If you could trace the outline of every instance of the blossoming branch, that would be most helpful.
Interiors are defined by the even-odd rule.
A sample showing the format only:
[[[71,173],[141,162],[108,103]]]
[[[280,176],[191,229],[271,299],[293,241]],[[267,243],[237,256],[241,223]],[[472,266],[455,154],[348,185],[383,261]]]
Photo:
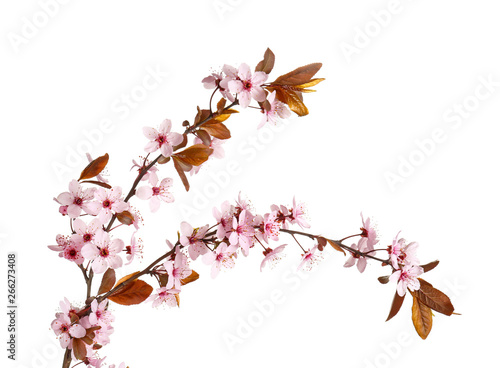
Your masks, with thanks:
[[[183,133],[172,131],[172,122],[166,118],[158,128],[144,127],[146,156],[132,160],[137,176],[126,195],[120,186],[112,186],[102,173],[109,161],[108,153],[89,162],[79,178],[71,181],[67,191],[54,198],[59,204],[59,212],[70,219],[67,235],[57,235],[56,244],[48,247],[79,268],[85,282],[85,296],[79,304],[70,303],[65,297],[60,303],[60,309],[51,325],[65,352],[62,367],[68,368],[73,360],[90,367],[100,367],[105,358],[99,355],[101,348],[109,343],[114,317],[109,308],[110,302],[122,305],[131,305],[149,302],[155,307],[163,304],[172,307],[179,306],[181,290],[200,276],[190,267],[198,258],[211,268],[211,275],[214,279],[223,268],[234,268],[239,255],[245,256],[259,248],[263,255],[259,270],[277,263],[285,253],[295,254],[298,270],[309,270],[321,260],[323,252],[330,247],[348,257],[344,267],[356,266],[360,273],[365,270],[368,260],[379,262],[388,272],[378,280],[383,284],[394,282],[396,291],[387,321],[397,314],[408,291],[413,297],[412,319],[417,333],[425,340],[432,327],[432,310],[448,315],[453,314],[454,309],[448,297],[419,276],[437,266],[437,261],[422,265],[416,255],[418,244],[396,236],[388,246],[383,247],[370,219],[362,217],[361,230],[338,240],[305,231],[310,227],[305,217],[304,204],[293,199],[292,205],[272,204],[268,213],[257,212],[242,195],[233,203],[227,201],[213,209],[211,225],[180,223],[177,239],[166,240],[169,249],[145,268],[131,273],[117,281],[115,269],[135,264],[136,259],[142,257],[144,246],[136,234],[142,228],[142,215],[129,203],[133,197],[148,202],[151,212],[155,212],[163,205],[174,202],[172,191],[176,184],[174,178],[161,175],[159,169],[169,163],[187,191],[191,187],[186,172],[195,175],[209,158],[224,158],[223,142],[232,136],[224,122],[235,114],[253,107],[261,116],[258,128],[268,124],[275,124],[294,113],[301,117],[309,114],[302,93],[315,92],[309,88],[321,82],[324,78],[313,78],[323,65],[315,63],[300,67],[268,83],[268,78],[274,66],[275,56],[268,48],[253,72],[246,63],[236,67],[224,65],[219,73],[213,73],[202,80],[204,87],[213,90],[206,110],[198,108],[192,123],[186,120],[182,123]],[[97,292],[93,288],[96,275],[102,275]],[[143,280],[143,275],[152,278],[154,286]],[[213,99],[218,92],[222,96],[216,104]]]

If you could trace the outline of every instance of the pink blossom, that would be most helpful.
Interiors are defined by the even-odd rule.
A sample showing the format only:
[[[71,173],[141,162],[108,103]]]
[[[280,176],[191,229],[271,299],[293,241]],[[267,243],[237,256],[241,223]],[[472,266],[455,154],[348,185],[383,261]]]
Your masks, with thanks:
[[[221,93],[223,97],[232,102],[236,101],[234,96],[230,91],[229,86],[229,82],[239,79],[238,74],[238,69],[232,66],[225,64],[222,69],[222,71],[225,75],[223,79],[219,82],[219,90]]]
[[[120,239],[115,239],[111,241],[108,232],[100,232],[97,233],[93,243],[88,243],[84,245],[81,251],[83,256],[87,259],[92,260],[92,269],[97,274],[105,272],[109,268],[115,269],[121,267],[123,263],[123,261],[119,254],[124,248],[124,242]]]
[[[244,255],[247,256],[250,248],[253,243],[252,239],[254,235],[254,229],[247,220],[247,210],[242,210],[239,216],[239,220],[237,220],[235,216],[233,219],[232,231],[229,237],[230,245],[239,245],[242,249]]]
[[[79,265],[83,263],[84,259],[81,254],[81,250],[83,246],[83,242],[81,236],[74,233],[70,238],[66,238],[61,235],[56,236],[56,241],[58,245],[54,246],[52,245],[48,246],[49,249],[59,252],[59,256],[74,262]]]
[[[244,108],[248,107],[252,98],[259,102],[265,101],[266,97],[265,91],[264,91],[261,86],[267,79],[268,75],[263,72],[255,72],[253,77],[250,68],[247,64],[244,63],[240,65],[238,72],[238,80],[229,81],[228,85],[230,92],[238,94],[238,98],[240,105]]]
[[[96,218],[91,221],[88,225],[82,220],[78,218],[73,221],[73,228],[76,233],[81,236],[84,243],[91,242],[94,238],[97,232],[102,231],[102,224],[100,220]]]
[[[266,242],[268,242],[268,238],[278,242],[281,226],[281,225],[277,218],[277,212],[273,211],[273,212],[265,214],[263,219],[262,230],[262,234]]]
[[[163,265],[168,275],[168,281],[166,285],[167,289],[175,288],[181,290],[181,281],[191,275],[192,271],[188,265],[188,260],[186,256],[181,251],[177,251],[176,255],[174,260],[169,260],[163,263]]]
[[[400,269],[396,270],[388,279],[392,282],[397,282],[397,292],[400,296],[404,296],[406,292],[406,289],[413,291],[420,289],[420,283],[417,277],[423,273],[423,268],[419,266],[409,265],[405,265]]]
[[[131,243],[130,245],[125,247],[124,251],[126,252],[126,258],[128,262],[124,265],[128,265],[132,263],[133,259],[137,256],[138,258],[142,258],[143,247],[141,239],[137,240],[135,236],[135,235],[137,231],[132,234],[131,239]]]
[[[146,302],[152,301],[152,307],[156,307],[162,304],[166,304],[167,306],[172,307],[178,306],[176,296],[181,291],[174,289],[167,289],[166,287],[162,287],[158,289],[157,288],[156,293],[150,295],[146,300]]]
[[[271,106],[269,111],[264,110],[262,111],[264,115],[258,127],[258,129],[264,126],[266,122],[272,123],[272,124],[276,125],[279,120],[279,118],[284,119],[290,117],[291,113],[287,106],[276,98],[276,91],[274,91],[266,98]]]
[[[360,273],[364,272],[367,264],[367,258],[357,253],[351,252],[350,256],[345,263],[343,267],[351,267],[357,263],[357,267]],[[363,253],[369,251],[368,244],[368,238],[362,237],[357,244],[351,244],[353,249]]]
[[[265,257],[261,263],[260,269],[262,273],[262,271],[266,264],[269,263],[273,266],[283,257],[281,254],[286,246],[288,245],[286,243],[275,248],[274,250],[270,248],[267,248],[263,253]]]
[[[208,265],[212,263],[211,276],[213,279],[220,273],[221,267],[230,268],[234,267],[235,263],[233,257],[236,257],[237,245],[232,245],[228,246],[225,242],[221,242],[214,251],[205,253],[203,257],[203,262]]]
[[[137,189],[136,193],[137,197],[143,200],[149,200],[149,204],[151,212],[156,212],[159,208],[162,200],[167,203],[172,203],[174,200],[174,196],[168,191],[174,181],[170,178],[164,178],[158,185],[158,181],[153,178],[151,182],[152,187],[146,186],[142,186]]]
[[[378,243],[380,241],[376,238],[378,237],[376,230],[373,226],[369,217],[365,220],[362,213],[361,214],[363,226],[361,229],[362,233],[361,237],[362,236],[367,238],[367,248],[368,250],[372,250],[374,249],[374,245]]]
[[[419,261],[416,255],[416,251],[418,247],[418,243],[414,242],[407,244],[405,239],[403,238],[398,239],[399,232],[394,239],[392,245],[388,247],[388,251],[390,258],[392,266],[396,269],[400,269],[400,266],[409,265],[419,265]]]
[[[98,324],[102,326],[105,325],[110,325],[114,321],[114,317],[111,312],[107,310],[108,300],[106,299],[99,303],[94,299],[91,304],[91,312],[89,315],[89,321],[93,326]]]
[[[309,271],[312,269],[315,264],[319,262],[319,261],[322,257],[320,255],[316,255],[317,245],[314,246],[314,247],[302,255],[302,258],[297,270],[298,271],[302,269]]]
[[[181,231],[180,242],[184,247],[188,247],[188,252],[191,259],[196,260],[199,255],[205,254],[208,250],[205,244],[202,240],[204,237],[208,229],[208,225],[195,229],[187,222],[182,222],[180,228]]]
[[[86,330],[79,324],[72,324],[70,318],[64,314],[60,314],[56,319],[52,321],[51,326],[55,333],[60,339],[60,343],[62,348],[66,348],[70,343],[72,338],[81,338],[86,335]]]
[[[161,153],[164,157],[170,157],[173,152],[173,147],[181,143],[183,139],[182,135],[174,132],[170,132],[172,125],[170,119],[165,119],[161,124],[158,130],[154,128],[150,127],[144,127],[143,130],[144,135],[151,141],[145,146],[145,152],[151,153],[157,151],[159,148]]]
[[[86,213],[92,215],[97,215],[93,208],[89,205],[89,201],[93,199],[94,197],[95,188],[90,188],[83,190],[80,184],[77,180],[72,180],[69,184],[69,192],[65,192],[60,194],[56,199],[57,202],[64,206],[68,206],[65,211],[71,218],[75,218],[80,216],[82,210]]]
[[[140,181],[144,181],[148,180],[152,185],[152,181],[156,180],[155,183],[159,180],[158,179],[157,175],[158,169],[156,166],[152,166],[143,176]],[[139,165],[134,159],[133,161],[133,166],[131,167],[131,171],[134,167],[138,167],[137,171],[140,173],[143,167],[143,165]],[[144,164],[149,165],[149,161]]]
[[[303,203],[296,203],[295,196],[293,199],[293,207],[291,211],[290,220],[292,224],[298,224],[300,227],[305,228],[309,228],[310,226],[306,220],[304,219],[305,213],[304,207]]]
[[[94,210],[98,211],[98,217],[102,224],[107,223],[111,218],[113,214],[120,213],[129,209],[129,204],[125,202],[122,198],[122,191],[121,187],[117,186],[110,189],[98,188],[95,193],[95,197],[96,201],[92,203]]]
[[[232,227],[234,211],[235,210],[234,206],[227,201],[222,203],[221,210],[223,211],[219,211],[215,206],[213,209],[213,214],[218,224],[217,231],[216,235],[218,239],[224,239],[227,235],[227,233],[231,231]]]

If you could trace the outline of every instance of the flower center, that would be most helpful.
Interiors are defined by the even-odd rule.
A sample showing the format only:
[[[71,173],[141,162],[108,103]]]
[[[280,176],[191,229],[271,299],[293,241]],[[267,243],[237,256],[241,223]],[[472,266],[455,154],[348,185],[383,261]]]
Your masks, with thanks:
[[[83,240],[84,242],[88,242],[92,240],[92,234],[84,234],[83,236]]]
[[[105,257],[109,256],[109,252],[107,248],[104,248],[100,249],[100,253],[99,251],[100,256],[105,258]]]
[[[159,195],[160,193],[160,188],[158,187],[154,187],[152,188],[153,194],[154,195]]]
[[[156,140],[158,142],[160,146],[167,142],[167,139],[165,135],[159,135]]]
[[[75,198],[74,203],[75,204],[79,206],[82,205],[83,201],[82,198]]]
[[[107,208],[111,207],[111,202],[107,199],[105,200],[104,200],[102,204],[103,206],[103,208]]]
[[[71,257],[75,257],[77,255],[77,251],[75,249],[71,249],[69,252],[69,256]]]
[[[245,81],[244,84],[244,89],[247,90],[251,90],[252,86],[252,85],[251,81]]]

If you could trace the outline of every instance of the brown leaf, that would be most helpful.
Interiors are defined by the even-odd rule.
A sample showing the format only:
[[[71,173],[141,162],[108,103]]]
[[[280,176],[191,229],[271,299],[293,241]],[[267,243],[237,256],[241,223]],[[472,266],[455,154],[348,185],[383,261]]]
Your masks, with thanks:
[[[316,237],[316,239],[318,242],[318,249],[321,251],[323,251],[327,243],[327,239],[326,239],[323,237]]]
[[[158,275],[159,286],[162,287],[166,287],[166,285],[168,282],[168,274],[162,274]]]
[[[386,320],[387,321],[388,321],[394,317],[399,311],[402,305],[406,294],[401,297],[398,293],[397,290],[394,296],[389,315],[388,316]]]
[[[185,187],[186,191],[189,191],[190,186],[186,175],[183,169],[182,168],[180,161],[175,156],[173,160],[174,166],[182,182]]]
[[[87,352],[86,345],[82,339],[74,338],[72,341],[73,352],[76,359],[80,360],[84,360],[87,356]]]
[[[422,303],[416,295],[413,295],[412,318],[413,323],[416,330],[418,334],[422,339],[426,339],[430,332],[432,328],[432,312],[430,308],[426,305]]]
[[[103,182],[90,180],[83,180],[85,181],[81,181],[81,183],[86,183],[93,184],[109,189],[113,188],[108,184]]]
[[[125,305],[133,305],[142,303],[143,301],[147,299],[153,290],[151,286],[145,282],[137,279],[127,284],[122,288],[108,297],[108,299],[118,304]]]
[[[203,144],[207,146],[210,146],[211,142],[211,138],[208,132],[204,130],[201,130],[201,129],[196,131],[196,135],[197,135],[199,139],[201,139]]]
[[[199,279],[199,274],[195,271],[193,269],[191,275],[181,280],[181,285],[185,285],[189,283],[193,282]]]
[[[382,284],[387,284],[389,281],[390,276],[382,276],[378,278],[378,281]]]
[[[197,109],[198,111],[196,117],[195,115],[194,123],[195,125],[203,121],[209,117],[211,113],[210,110],[205,109],[201,110],[198,106]]]
[[[85,179],[89,179],[94,177],[101,173],[107,164],[109,159],[109,156],[106,152],[106,154],[97,158],[88,164],[82,172],[78,181]]]
[[[180,298],[179,294],[174,294],[174,296],[175,296],[178,307],[180,307]]]
[[[170,161],[170,157],[166,157],[162,155],[162,156],[158,158],[157,163],[160,164],[165,164],[169,162]],[[187,140],[186,138],[186,142],[187,144]]]
[[[202,125],[201,129],[202,129],[214,137],[222,140],[231,138],[231,135],[229,129],[221,122],[216,122],[212,123],[210,122]]]
[[[118,282],[116,282],[115,287],[122,283],[123,283],[132,277],[138,274],[139,272],[140,274],[140,271],[136,271],[138,272],[135,272],[131,274],[125,276],[118,280]]]
[[[106,293],[112,289],[115,284],[116,280],[116,275],[114,270],[110,268],[108,268],[108,269],[104,274],[98,292],[97,296],[98,295],[105,293]]]
[[[346,255],[345,251],[334,241],[330,239],[327,239],[328,243],[336,250],[343,253],[345,255]]]
[[[453,314],[454,308],[448,296],[439,290],[433,287],[431,284],[424,280],[419,278],[420,285],[420,289],[413,292],[419,299],[423,303],[435,311],[449,316]]]
[[[299,116],[304,116],[309,113],[307,108],[302,101],[302,100],[298,94],[291,90],[287,90],[280,86],[269,87],[269,90],[276,91],[276,98],[280,101],[288,105],[290,109],[294,112]]]
[[[226,103],[226,99],[225,98],[221,98],[217,104],[217,112],[220,113],[222,112],[225,107]]]
[[[275,60],[275,56],[273,52],[268,48],[267,48],[264,54],[264,58],[257,65],[255,69],[256,73],[258,71],[262,71],[268,74],[271,72],[274,66]]]
[[[134,218],[131,212],[127,211],[122,211],[124,212],[116,213],[116,217],[122,224],[129,225],[133,224],[134,220]]]
[[[84,343],[88,345],[92,345],[93,343],[93,339],[95,336],[95,335],[94,333],[94,337],[91,337],[87,336],[87,335],[81,338],[80,338]]]
[[[290,85],[292,86],[297,85],[301,85],[310,82],[311,78],[317,73],[322,66],[322,63],[313,63],[298,68],[286,74],[279,77],[273,82],[270,84],[275,84]]]
[[[425,265],[421,265],[424,271],[424,273],[430,271],[436,267],[439,263],[439,261],[437,260],[432,262],[431,262]]]
[[[213,149],[210,148],[202,144],[196,144],[180,152],[173,155],[173,157],[177,158],[183,162],[194,166],[198,166],[208,160],[209,156],[213,153]]]

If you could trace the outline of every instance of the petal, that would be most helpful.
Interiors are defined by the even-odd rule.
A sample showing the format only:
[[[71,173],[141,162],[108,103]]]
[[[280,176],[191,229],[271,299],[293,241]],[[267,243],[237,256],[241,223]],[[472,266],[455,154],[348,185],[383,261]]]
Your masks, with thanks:
[[[170,132],[172,124],[170,120],[169,119],[165,119],[161,124],[159,128],[159,132],[162,134],[166,134]]]
[[[76,218],[80,216],[82,208],[74,204],[70,204],[68,207],[67,211],[68,215],[72,218]]]
[[[165,157],[170,157],[173,153],[173,149],[171,145],[167,143],[164,143],[160,148],[161,154]]]
[[[101,257],[98,257],[93,261],[92,266],[94,273],[98,274],[103,273],[108,269],[108,265],[106,261]]]
[[[188,223],[184,221],[185,222],[182,222],[180,226],[181,234],[187,237],[191,236],[193,232],[193,227]]]
[[[152,141],[145,145],[145,147],[144,150],[149,153],[156,152],[154,151],[158,150],[159,146],[158,142],[154,141]]]
[[[160,207],[161,202],[158,196],[155,196],[151,198],[149,204],[151,212],[153,212],[153,213],[158,211]]]
[[[79,219],[75,219],[73,222],[73,228],[76,232],[78,234],[82,235],[86,233],[87,227],[87,226],[83,220]]]
[[[81,253],[86,259],[91,260],[95,259],[99,253],[99,251],[97,247],[94,244],[88,243],[86,245],[85,244],[81,250]]]
[[[74,324],[69,330],[70,335],[73,337],[77,338],[81,338],[86,335],[86,330],[79,324]]]
[[[168,141],[169,141],[171,145],[175,146],[179,144],[183,141],[183,135],[173,132],[168,134]]]
[[[143,127],[143,133],[146,137],[152,141],[154,141],[158,136],[159,135],[157,130],[151,127]]]
[[[265,101],[266,97],[266,95],[264,91],[261,87],[253,87],[251,93],[252,96],[255,100],[260,102]]]
[[[251,74],[250,68],[246,63],[242,63],[239,68],[238,71],[238,76],[243,80],[251,80],[252,75]]]
[[[74,196],[78,196],[81,189],[81,186],[77,180],[72,180],[69,184],[69,189],[70,193],[74,195]]]
[[[243,84],[241,81],[237,80],[233,80],[228,82],[228,89],[233,93],[240,93],[242,90],[243,92]]]
[[[57,202],[61,204],[62,205],[69,205],[73,203],[73,196],[68,192],[63,192],[65,193],[61,193],[57,198]]]
[[[249,92],[245,91],[242,92],[238,94],[238,99],[242,108],[247,108],[249,105],[251,100],[251,96]]]
[[[152,197],[153,193],[153,191],[151,187],[145,186],[140,186],[136,191],[136,195],[139,199],[146,200],[150,199]]]
[[[109,248],[109,250],[114,254],[116,254],[120,252],[125,248],[123,240],[119,239],[115,239],[110,243]]]
[[[115,269],[121,267],[123,263],[123,261],[121,257],[117,255],[112,255],[107,257],[107,261],[109,265],[110,268]]]
[[[269,75],[264,72],[255,72],[252,78],[252,85],[259,85],[259,86],[265,82],[267,80],[268,76]],[[274,90],[273,92],[275,92]]]

